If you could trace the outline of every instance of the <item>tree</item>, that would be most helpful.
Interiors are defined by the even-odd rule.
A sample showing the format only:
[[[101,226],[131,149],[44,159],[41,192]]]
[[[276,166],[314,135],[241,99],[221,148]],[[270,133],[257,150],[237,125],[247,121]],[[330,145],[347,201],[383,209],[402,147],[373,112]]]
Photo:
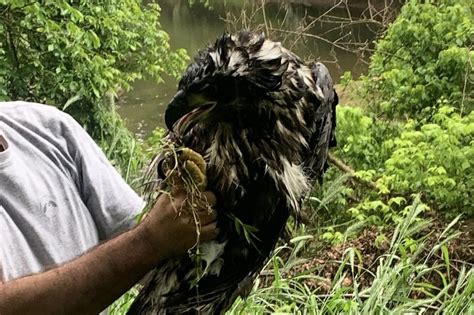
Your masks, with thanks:
[[[160,9],[157,4],[149,4],[143,7],[140,0],[103,0],[100,5],[91,0],[74,1],[52,0],[38,2],[26,0],[0,0],[0,100],[26,100],[51,104],[68,111],[85,126],[95,139],[102,143],[110,157],[115,157],[121,160],[118,164],[126,163],[130,134],[126,133],[120,119],[104,95],[113,96],[118,88],[129,89],[132,81],[146,76],[161,81],[163,74],[178,76],[183,69],[187,58],[185,50],[171,50],[167,33],[162,30],[159,23]],[[117,131],[121,132],[122,139],[117,139]]]

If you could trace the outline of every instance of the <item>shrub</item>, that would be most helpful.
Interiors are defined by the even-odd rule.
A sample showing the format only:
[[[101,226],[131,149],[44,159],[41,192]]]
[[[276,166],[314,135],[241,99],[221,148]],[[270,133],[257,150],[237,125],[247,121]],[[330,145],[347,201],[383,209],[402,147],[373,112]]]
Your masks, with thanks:
[[[373,117],[365,113],[363,109],[355,107],[349,107],[339,106],[337,110],[337,127],[336,134],[338,142],[337,152],[344,160],[357,169],[378,169],[383,167],[385,160],[389,157],[389,153],[383,145],[385,139],[397,136],[401,129],[400,124]]]
[[[139,0],[111,1],[101,4],[89,0],[74,2],[57,0],[44,2],[34,2],[23,0],[0,0],[0,11],[3,15],[0,19],[0,99],[7,100],[23,99],[54,105],[69,112],[86,127],[88,131],[105,149],[109,156],[125,169],[129,163],[133,146],[133,137],[125,128],[120,118],[114,111],[113,98],[117,89],[128,89],[134,80],[147,76],[154,78],[158,81],[162,80],[161,75],[165,73],[176,76],[181,72],[185,65],[186,55],[183,50],[171,51],[168,36],[161,28],[159,22],[160,8],[154,3],[142,8]]]
[[[411,119],[404,125],[372,118],[358,108],[340,106],[337,113],[338,121],[338,147],[335,154],[356,170],[355,175],[343,177],[333,168],[327,173],[321,190],[312,197],[312,204],[319,211],[318,216],[331,217],[333,222],[340,223],[351,218],[377,225],[397,223],[402,219],[406,206],[412,199],[412,194],[421,193],[423,202],[433,209],[440,210],[449,215],[463,214],[473,217],[472,204],[474,185],[474,112],[462,117],[453,107],[442,106],[429,122],[422,123]],[[375,182],[377,189],[364,184],[367,181]]]
[[[390,25],[384,37],[379,40],[361,90],[366,93],[361,103],[370,103],[365,110],[340,106],[337,113],[338,123],[337,136],[339,145],[335,153],[356,170],[355,176],[362,180],[376,182],[378,191],[355,182],[353,177],[342,185],[351,189],[339,188],[340,193],[337,200],[343,197],[351,201],[346,204],[332,202],[324,207],[337,209],[332,213],[349,213],[351,217],[377,224],[397,222],[412,194],[421,192],[423,201],[434,209],[439,209],[449,214],[465,213],[471,217],[474,213],[469,203],[474,189],[472,160],[474,155],[473,124],[472,108],[474,104],[472,87],[474,80],[473,64],[474,12],[468,2],[441,0],[427,3],[413,0],[405,4],[395,22]],[[328,172],[328,188],[335,179],[334,172]],[[350,76],[345,73],[344,82],[350,82]],[[342,195],[342,191],[351,195]]]
[[[3,52],[1,68],[10,70],[6,76],[8,93],[11,98],[29,98],[48,103],[63,105],[72,97],[78,95],[90,98],[100,98],[107,92],[118,87],[126,88],[136,79],[148,75],[160,80],[163,73],[177,75],[184,66],[185,52],[180,50],[175,52],[170,50],[168,35],[160,27],[158,19],[160,11],[158,5],[148,5],[145,10],[140,7],[140,1],[133,0],[121,1],[113,1],[103,5],[96,5],[94,1],[82,1],[72,5],[65,1],[49,1],[44,4],[21,0],[10,1],[0,0],[0,8],[2,15],[0,26],[0,41]]]
[[[472,216],[474,212],[472,205],[474,186],[474,120],[474,112],[462,117],[449,107],[442,107],[433,117],[433,123],[425,123],[418,129],[413,121],[406,124],[400,136],[394,139],[388,139],[384,145],[393,149],[390,158],[385,162],[386,172],[380,179],[380,183],[387,187],[392,193],[408,194],[421,191],[425,200],[431,206],[454,214],[463,213]]]
[[[372,106],[378,111],[382,111],[390,116],[407,116],[428,119],[435,113],[442,100],[447,100],[461,113],[469,113],[474,107],[472,88],[474,80],[473,73],[474,52],[472,48],[474,35],[474,15],[470,1],[448,1],[442,0],[426,3],[413,0],[404,5],[398,18],[390,25],[384,38],[378,41],[369,69],[369,73],[366,82],[368,93],[372,98]]]

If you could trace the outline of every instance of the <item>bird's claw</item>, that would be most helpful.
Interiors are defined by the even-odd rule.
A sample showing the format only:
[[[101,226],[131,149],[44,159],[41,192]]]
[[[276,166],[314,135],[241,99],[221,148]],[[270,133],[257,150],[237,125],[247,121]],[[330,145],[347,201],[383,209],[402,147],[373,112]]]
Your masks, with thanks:
[[[206,163],[203,157],[198,153],[188,148],[183,148],[176,151],[176,153],[165,158],[161,167],[166,179],[172,187],[179,189],[183,189],[187,191],[193,188],[197,188],[200,191],[204,191],[207,185],[207,178],[206,174],[207,170]]]

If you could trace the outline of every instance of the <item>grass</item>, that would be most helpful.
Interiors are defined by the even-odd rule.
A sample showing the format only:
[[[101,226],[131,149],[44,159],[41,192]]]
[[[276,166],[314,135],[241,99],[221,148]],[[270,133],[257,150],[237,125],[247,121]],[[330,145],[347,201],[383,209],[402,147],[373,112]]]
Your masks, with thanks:
[[[437,237],[437,242],[434,246],[428,241],[429,237],[417,235],[431,226],[428,221],[420,219],[422,204],[414,204],[405,221],[397,226],[393,232],[388,248],[378,256],[373,265],[366,268],[360,263],[365,254],[360,248],[350,247],[346,248],[340,260],[336,261],[337,267],[330,280],[324,275],[318,274],[316,267],[305,272],[290,272],[296,264],[291,260],[300,257],[301,243],[313,238],[302,239],[294,245],[287,261],[281,258],[280,254],[287,246],[278,248],[246,300],[240,299],[236,301],[228,314],[265,314],[269,313],[312,314],[415,314],[423,313],[474,314],[474,269],[470,263],[461,263],[454,266],[447,251],[441,249],[460,234],[452,231],[455,220]],[[272,280],[270,286],[262,285],[264,278],[270,276]],[[457,269],[455,277],[450,278],[446,270]],[[440,284],[436,284],[429,279],[441,279]],[[437,257],[441,254],[445,258],[441,261],[432,257]],[[367,284],[367,278],[372,279]]]
[[[126,314],[128,309],[129,309],[138,293],[139,293],[138,289],[134,288],[132,288],[112,304],[108,309],[108,314],[111,315],[119,315]]]

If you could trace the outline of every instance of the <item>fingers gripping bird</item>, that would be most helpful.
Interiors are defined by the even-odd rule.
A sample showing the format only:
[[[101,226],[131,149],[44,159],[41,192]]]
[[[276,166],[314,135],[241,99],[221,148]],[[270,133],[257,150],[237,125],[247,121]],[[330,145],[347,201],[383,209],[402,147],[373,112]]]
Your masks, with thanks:
[[[165,121],[169,131],[167,141],[193,150],[203,157],[207,165],[207,189],[214,191],[218,198],[218,223],[221,232],[217,240],[200,244],[203,271],[196,284],[195,263],[188,256],[166,261],[153,270],[139,295],[129,310],[129,314],[165,314],[186,313],[223,314],[238,296],[245,296],[269,256],[281,234],[290,215],[299,216],[303,199],[310,190],[313,181],[320,179],[327,167],[327,150],[336,144],[334,132],[336,124],[335,107],[338,101],[328,69],[321,63],[304,64],[300,59],[277,42],[266,39],[264,35],[242,31],[233,35],[225,34],[197,55],[180,80],[178,91],[166,109]],[[190,158],[194,164],[203,164],[194,158]]]

